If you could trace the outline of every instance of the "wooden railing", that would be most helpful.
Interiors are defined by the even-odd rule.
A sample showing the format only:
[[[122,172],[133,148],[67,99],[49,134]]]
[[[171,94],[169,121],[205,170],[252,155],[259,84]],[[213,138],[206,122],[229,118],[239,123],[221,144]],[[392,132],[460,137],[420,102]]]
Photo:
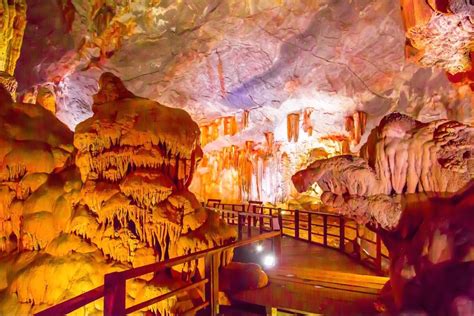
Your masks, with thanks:
[[[104,285],[96,288],[35,314],[39,316],[56,315],[65,315],[101,298],[104,297],[104,315],[110,316],[130,314],[192,289],[204,286],[205,292],[204,302],[181,314],[185,315],[192,314],[202,309],[210,308],[206,315],[216,316],[219,312],[218,292],[219,278],[218,270],[223,253],[228,250],[244,246],[267,239],[271,239],[274,256],[278,259],[281,254],[280,232],[271,221],[272,216],[254,213],[231,211],[216,209],[223,219],[227,213],[227,220],[234,217],[239,233],[239,240],[225,245],[160,262],[124,271],[106,274],[104,278]],[[157,273],[174,266],[199,260],[205,259],[205,276],[199,280],[193,280],[187,285],[164,294],[132,306],[126,307],[126,281],[135,278],[151,273]],[[252,236],[251,218],[258,218],[261,225],[257,235]],[[248,223],[248,238],[243,239],[242,233],[245,229],[246,223]],[[271,219],[266,229],[264,219]],[[249,221],[241,220],[248,217]]]
[[[235,213],[242,214],[241,216],[234,215],[234,217],[222,217],[230,224],[236,224],[233,218],[238,217],[247,220],[247,225],[252,225],[260,230],[270,228],[269,223],[274,224],[276,218],[283,235],[326,247],[336,249],[352,257],[382,275],[386,275],[388,270],[388,251],[384,245],[379,235],[364,225],[360,225],[353,220],[337,214],[318,211],[314,211],[291,209],[287,209],[265,206],[260,202],[255,202],[244,204],[231,204],[223,203],[219,200],[213,200],[212,205],[215,209],[219,209],[223,212],[228,211]],[[264,216],[264,220],[255,216],[250,216],[250,214],[258,214]],[[250,224],[251,217],[253,220],[252,224]],[[271,230],[275,227],[271,225]]]
[[[210,309],[205,313],[213,316],[219,313],[218,294],[218,269],[221,256],[225,251],[268,239],[272,239],[272,246],[276,259],[281,255],[281,235],[287,236],[323,246],[336,249],[349,255],[368,265],[381,273],[383,272],[383,260],[387,261],[386,251],[379,236],[372,232],[372,238],[367,238],[359,234],[359,230],[370,231],[352,220],[336,214],[303,210],[294,210],[263,206],[261,202],[253,201],[247,204],[229,204],[223,203],[219,200],[209,200],[206,205],[220,213],[221,219],[228,223],[237,225],[239,240],[222,246],[128,270],[105,275],[103,285],[82,294],[38,313],[35,315],[64,315],[104,297],[104,315],[123,315],[141,310],[191,289],[204,286],[205,296],[202,303],[182,314],[191,314],[205,308]],[[205,275],[200,279],[195,279],[185,286],[135,305],[127,307],[125,303],[126,289],[126,281],[150,273],[156,273],[180,264],[193,262],[201,259],[205,260]],[[359,247],[363,241],[375,247],[374,251],[368,251],[363,247]],[[243,239],[245,231],[247,239]]]

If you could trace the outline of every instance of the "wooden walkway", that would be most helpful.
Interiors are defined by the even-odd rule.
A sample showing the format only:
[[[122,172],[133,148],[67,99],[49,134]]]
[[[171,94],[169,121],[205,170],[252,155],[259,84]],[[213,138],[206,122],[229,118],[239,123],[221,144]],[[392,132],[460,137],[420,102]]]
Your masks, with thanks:
[[[67,314],[99,299],[103,298],[104,315],[108,316],[123,315],[147,309],[154,304],[196,288],[203,288],[205,294],[202,301],[184,313],[193,314],[197,312],[207,316],[228,315],[252,315],[241,311],[231,314],[219,312],[219,261],[224,252],[234,249],[235,253],[234,260],[239,262],[239,251],[244,253],[244,258],[258,262],[262,257],[270,252],[276,254],[279,261],[275,266],[266,270],[270,280],[268,286],[261,289],[245,291],[234,294],[231,298],[234,302],[270,308],[270,315],[312,315],[316,314],[333,315],[367,315],[376,314],[373,304],[377,294],[389,278],[379,276],[361,264],[368,262],[378,273],[382,272],[384,256],[382,242],[376,233],[373,239],[364,239],[375,246],[372,255],[368,255],[369,262],[363,258],[364,250],[355,242],[364,237],[359,235],[360,226],[341,216],[327,213],[298,210],[285,210],[254,205],[258,202],[250,201],[248,205],[225,204],[213,203],[221,209],[215,209],[228,224],[237,224],[238,240],[231,243],[164,261],[128,270],[106,274],[103,285],[37,313],[36,315],[62,315]],[[198,261],[203,260],[205,264],[205,272],[203,278],[189,278],[189,284],[132,306],[126,306],[127,280],[136,278],[146,274],[162,272],[176,265]],[[255,243],[262,243],[265,249],[260,253],[255,252]]]
[[[269,276],[269,285],[265,288],[240,292],[233,295],[232,299],[237,302],[277,308],[280,310],[293,311],[293,314],[303,314],[307,313],[330,315],[371,315],[376,314],[373,304],[380,290],[389,278],[377,276],[374,272],[342,253],[335,250],[319,246],[289,237],[282,237],[282,257],[275,267],[265,270]],[[238,315],[231,313],[224,313],[224,315]]]

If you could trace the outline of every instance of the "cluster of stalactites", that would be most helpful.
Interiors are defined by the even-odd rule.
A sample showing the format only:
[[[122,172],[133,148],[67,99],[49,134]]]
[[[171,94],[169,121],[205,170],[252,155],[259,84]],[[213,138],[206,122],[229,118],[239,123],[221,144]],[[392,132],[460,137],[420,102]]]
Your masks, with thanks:
[[[216,140],[220,137],[227,136],[227,135],[232,136],[236,134],[239,130],[245,128],[248,123],[248,116],[248,112],[245,112],[239,123],[236,116],[230,116],[218,118],[211,122],[200,126],[201,137],[200,140],[201,146],[204,146]],[[247,119],[247,123],[246,124],[245,119]]]
[[[87,211],[87,209],[79,209],[71,222],[69,231],[83,238],[89,239],[101,249],[105,254],[116,260],[123,262],[132,262],[135,251],[142,245],[147,245],[157,251],[159,260],[163,260],[167,255],[169,247],[173,247],[179,238],[181,231],[181,224],[179,220],[166,217],[166,210],[173,207],[168,203],[164,202],[152,207],[145,209],[133,204],[120,192],[116,193],[109,198],[105,195],[101,197],[86,192],[83,192],[83,202],[90,207],[93,212]],[[173,209],[169,213],[180,211]]]
[[[350,133],[350,138],[353,145],[357,145],[360,143],[362,135],[365,133],[366,126],[367,120],[367,114],[361,111],[357,111],[351,116],[346,117],[346,122],[345,126],[346,130]]]
[[[361,158],[353,156],[338,156],[314,162],[303,171],[299,172],[292,179],[299,191],[306,191],[310,185],[316,182],[326,192],[330,192],[336,195],[346,194],[360,196],[384,195],[423,192],[456,192],[468,183],[472,178],[472,163],[474,155],[474,128],[454,121],[440,120],[429,123],[422,123],[400,113],[392,113],[384,118],[378,127],[372,131],[367,143],[361,149]]]
[[[265,198],[265,186],[268,185],[276,187],[278,180],[278,173],[276,172],[269,174],[269,170],[277,167],[277,163],[281,154],[278,150],[278,146],[274,142],[272,132],[265,133],[266,144],[258,147],[253,141],[247,141],[243,148],[234,145],[224,148],[220,151],[214,151],[206,154],[199,166],[200,170],[206,170],[205,174],[199,174],[195,176],[198,179],[193,184],[192,189],[200,194],[201,198],[225,195],[226,201],[238,201],[252,199],[261,199]]]
[[[440,120],[425,124],[419,122],[406,116],[395,113],[384,118],[380,125],[370,137],[368,142],[361,151],[361,156],[367,160],[375,171],[385,194],[396,193],[396,194],[422,192],[456,192],[471,180],[469,168],[474,156],[474,128],[455,121]]]
[[[190,159],[182,158],[178,155],[172,155],[170,151],[167,152],[166,144],[161,143],[157,146],[152,146],[148,149],[142,147],[122,146],[113,147],[106,151],[85,151],[79,152],[76,159],[76,163],[79,168],[84,181],[87,179],[104,179],[108,181],[117,182],[121,180],[130,172],[134,170],[145,169],[159,170],[163,174],[173,181],[178,187],[184,187],[190,180],[192,176],[193,168],[197,156],[192,152]]]

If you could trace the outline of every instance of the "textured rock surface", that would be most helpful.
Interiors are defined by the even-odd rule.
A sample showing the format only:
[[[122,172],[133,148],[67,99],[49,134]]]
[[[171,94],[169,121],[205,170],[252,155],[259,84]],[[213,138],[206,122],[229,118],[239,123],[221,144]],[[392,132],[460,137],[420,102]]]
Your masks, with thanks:
[[[407,116],[397,113],[392,113],[383,119],[378,127],[371,132],[367,142],[361,149],[361,157],[347,156],[340,156],[315,161],[304,170],[295,174],[292,179],[299,192],[305,192],[312,184],[317,183],[323,192],[322,199],[324,203],[346,213],[355,213],[380,215],[382,210],[390,210],[386,215],[395,214],[400,211],[399,202],[383,197],[393,194],[404,194],[428,192],[455,192],[462,188],[473,179],[474,143],[474,128],[454,121],[440,120],[429,123],[422,123]],[[398,217],[394,216],[390,227],[396,224]],[[364,198],[369,198],[364,203]],[[364,207],[369,207],[368,212]]]
[[[26,0],[14,0],[10,1],[3,1],[0,4],[0,32],[1,36],[0,47],[0,71],[5,72],[10,75],[14,74],[16,63],[19,57],[26,25]]]
[[[131,268],[205,249],[236,238],[235,231],[220,223],[218,215],[202,208],[192,193],[187,190],[194,169],[196,153],[200,151],[198,144],[199,128],[183,110],[166,107],[156,102],[137,97],[125,89],[121,81],[110,73],[101,76],[99,93],[94,97],[94,116],[80,124],[75,135],[48,110],[38,104],[13,103],[7,91],[0,87],[0,121],[3,127],[0,133],[0,274],[4,276],[0,291],[0,314],[30,314],[103,284],[104,273]],[[169,272],[151,277],[133,280],[127,292],[127,304],[145,300],[177,288],[183,281],[172,279]],[[150,306],[150,310],[166,315],[188,309],[201,298],[199,293],[190,293],[185,299],[173,297],[161,303]],[[203,271],[203,261],[174,267],[176,276],[188,278]],[[79,313],[95,313],[102,310],[102,301],[77,311]],[[231,259],[231,252],[222,257],[223,265]]]
[[[453,74],[463,71],[470,70],[472,66],[472,62],[470,54],[474,46],[474,5],[471,1],[457,0],[430,1],[420,0],[401,0],[402,12],[406,29],[407,40],[407,56],[424,66],[434,66],[441,67]]]
[[[135,94],[185,109],[200,126],[202,132],[220,130],[223,121],[233,121],[231,132],[203,138],[204,163],[197,171],[193,188],[201,199],[220,196],[223,191],[229,192],[229,200],[255,199],[276,202],[286,200],[296,194],[289,177],[310,162],[305,159],[318,147],[330,155],[348,153],[350,147],[355,151],[383,116],[397,109],[420,120],[451,119],[470,123],[472,119],[472,92],[458,86],[453,87],[441,70],[423,69],[405,62],[405,33],[399,3],[395,1],[358,0],[284,1],[259,0],[239,1],[152,1],[128,2],[28,0],[28,22],[23,48],[16,75],[22,95],[46,85],[54,96],[57,116],[72,129],[80,122],[92,115],[92,97],[97,91],[96,81],[103,71],[112,71],[124,79],[125,86]],[[231,154],[239,164],[230,164],[224,160]],[[358,127],[356,123],[364,123],[366,133]]]
[[[473,294],[474,284],[473,228],[474,188],[472,183],[467,189],[453,197],[445,198],[427,198],[413,197],[407,201],[407,205],[396,231],[382,234],[383,240],[389,250],[391,262],[390,269],[390,282],[386,290],[390,289],[393,296],[391,303],[387,303],[395,312],[418,313],[429,315],[473,315],[474,298]]]
[[[131,3],[127,2],[67,1],[62,5],[53,0],[39,1],[30,0],[28,4],[28,24],[17,74],[21,90],[39,83],[54,82],[64,96],[58,116],[71,127],[91,114],[91,96],[96,92],[95,81],[104,70],[112,70],[123,78],[128,88],[136,94],[185,108],[199,123],[247,108],[267,113],[273,108],[285,108],[285,101],[299,108],[311,106],[319,110],[321,102],[345,103],[344,112],[359,108],[373,115],[384,115],[392,103],[397,100],[404,85],[419,70],[404,63],[404,51],[405,33],[403,29],[399,3],[364,0],[312,1],[194,1],[192,5],[181,2],[154,1]],[[423,98],[417,91],[408,91]],[[27,54],[34,49],[37,54]]]

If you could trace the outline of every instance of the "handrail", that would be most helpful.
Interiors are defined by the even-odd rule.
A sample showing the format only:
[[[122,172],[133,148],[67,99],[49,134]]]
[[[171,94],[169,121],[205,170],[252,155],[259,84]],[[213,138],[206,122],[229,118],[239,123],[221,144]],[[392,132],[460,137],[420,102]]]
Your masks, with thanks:
[[[243,212],[228,210],[224,209],[212,208],[207,207],[209,209],[223,213],[227,213],[232,214],[249,216],[259,218],[273,218],[273,216],[267,214],[263,214],[248,212]]]
[[[128,314],[138,311],[146,307],[156,303],[172,297],[179,293],[183,291],[187,291],[198,287],[204,285],[210,281],[207,278],[202,280],[184,287],[167,293],[160,296],[156,297],[135,305],[126,309],[125,313]]]
[[[389,259],[387,255],[382,252],[384,246],[380,237],[375,231],[375,241],[359,235],[359,228],[366,225],[361,225],[351,219],[338,214],[322,211],[290,209],[285,209],[280,207],[266,206],[259,204],[253,204],[251,209],[249,204],[236,204],[218,203],[214,204],[214,208],[221,212],[228,212],[250,216],[257,217],[257,214],[274,217],[278,217],[278,222],[282,232],[282,235],[330,248],[338,250],[350,256],[381,274],[387,274],[383,267],[384,261]],[[363,249],[360,244],[362,242],[367,242],[375,247],[375,254]],[[262,229],[262,223],[258,223],[254,219],[253,226]],[[346,243],[352,243],[354,249],[346,249]],[[235,224],[232,218],[227,218],[228,224]],[[241,233],[241,223],[239,220],[239,237]],[[254,215],[247,214],[252,208]],[[231,206],[233,211],[224,208]],[[371,260],[362,260],[365,257]],[[354,239],[347,235],[355,236]],[[318,242],[318,237],[323,240]],[[250,224],[247,232],[250,232]]]
[[[104,280],[104,285],[94,289],[35,314],[40,316],[53,315],[64,315],[86,305],[91,302],[104,297],[104,315],[123,315],[137,311],[156,303],[162,301],[182,292],[204,285],[206,286],[206,301],[199,305],[183,313],[191,313],[211,305],[211,311],[210,315],[217,315],[218,311],[218,260],[215,258],[225,251],[243,246],[263,240],[277,238],[280,236],[280,231],[274,231],[261,234],[248,239],[235,241],[228,244],[171,259],[163,262],[159,262],[128,270],[110,273],[105,275]],[[158,272],[170,267],[203,258],[206,258],[206,273],[207,277],[201,280],[170,292],[126,308],[125,304],[126,280],[150,273]],[[275,250],[279,254],[280,250]]]
[[[60,315],[64,315],[72,312],[77,309],[90,303],[103,297],[104,295],[104,286],[102,285],[100,286],[68,300],[64,301],[49,308],[45,310],[39,312],[34,315],[41,316]]]
[[[167,260],[166,261],[158,262],[128,270],[116,272],[113,273],[123,278],[126,280],[150,273],[162,270],[166,268],[202,258],[209,254],[214,254],[218,253],[234,248],[238,248],[252,243],[271,238],[276,237],[280,235],[279,230],[274,232],[269,232],[264,234],[258,235],[250,239],[246,239],[238,241],[235,241],[226,245],[224,245],[182,256]]]
[[[282,235],[339,250],[344,253],[354,256],[363,263],[361,259],[361,251],[357,239],[364,240],[376,246],[376,257],[367,256],[372,259],[371,266],[381,272],[383,258],[389,258],[382,253],[383,244],[379,235],[375,234],[375,241],[359,236],[359,224],[350,219],[338,214],[306,210],[288,209],[264,206],[258,200],[248,204],[231,204],[221,203],[221,200],[214,199],[207,201],[208,209],[222,213],[221,218],[225,220],[230,224],[235,224],[234,220],[236,215],[239,234],[239,240],[228,244],[171,259],[124,271],[110,273],[104,276],[104,285],[91,290],[71,299],[58,304],[36,314],[41,316],[52,315],[63,315],[69,313],[98,299],[104,297],[104,315],[121,315],[134,312],[183,292],[199,286],[205,286],[205,302],[185,312],[186,315],[210,306],[210,315],[217,315],[219,310],[218,297],[218,256],[225,251],[243,246],[266,239],[273,239],[273,246],[277,257],[281,251],[281,245],[278,237]],[[206,265],[206,277],[183,287],[129,307],[125,307],[126,280],[147,274],[157,272],[170,267],[204,258]],[[354,243],[355,251],[348,253],[345,246],[347,241]],[[350,239],[346,234],[346,229],[355,230],[355,240]],[[252,227],[259,228],[261,234],[251,238]],[[249,239],[242,239],[242,231],[246,226]],[[339,240],[337,245],[333,245],[328,241],[335,238]],[[322,236],[322,242],[315,240],[313,236]],[[323,229],[322,233],[312,229],[318,227]],[[265,232],[265,226],[270,228],[270,232]],[[266,226],[265,219],[269,220],[270,225]],[[264,214],[265,209],[269,210],[269,214]],[[224,208],[231,206],[231,211]],[[227,213],[227,218],[223,215]],[[348,224],[353,222],[353,226]],[[231,219],[230,214],[234,215]]]

